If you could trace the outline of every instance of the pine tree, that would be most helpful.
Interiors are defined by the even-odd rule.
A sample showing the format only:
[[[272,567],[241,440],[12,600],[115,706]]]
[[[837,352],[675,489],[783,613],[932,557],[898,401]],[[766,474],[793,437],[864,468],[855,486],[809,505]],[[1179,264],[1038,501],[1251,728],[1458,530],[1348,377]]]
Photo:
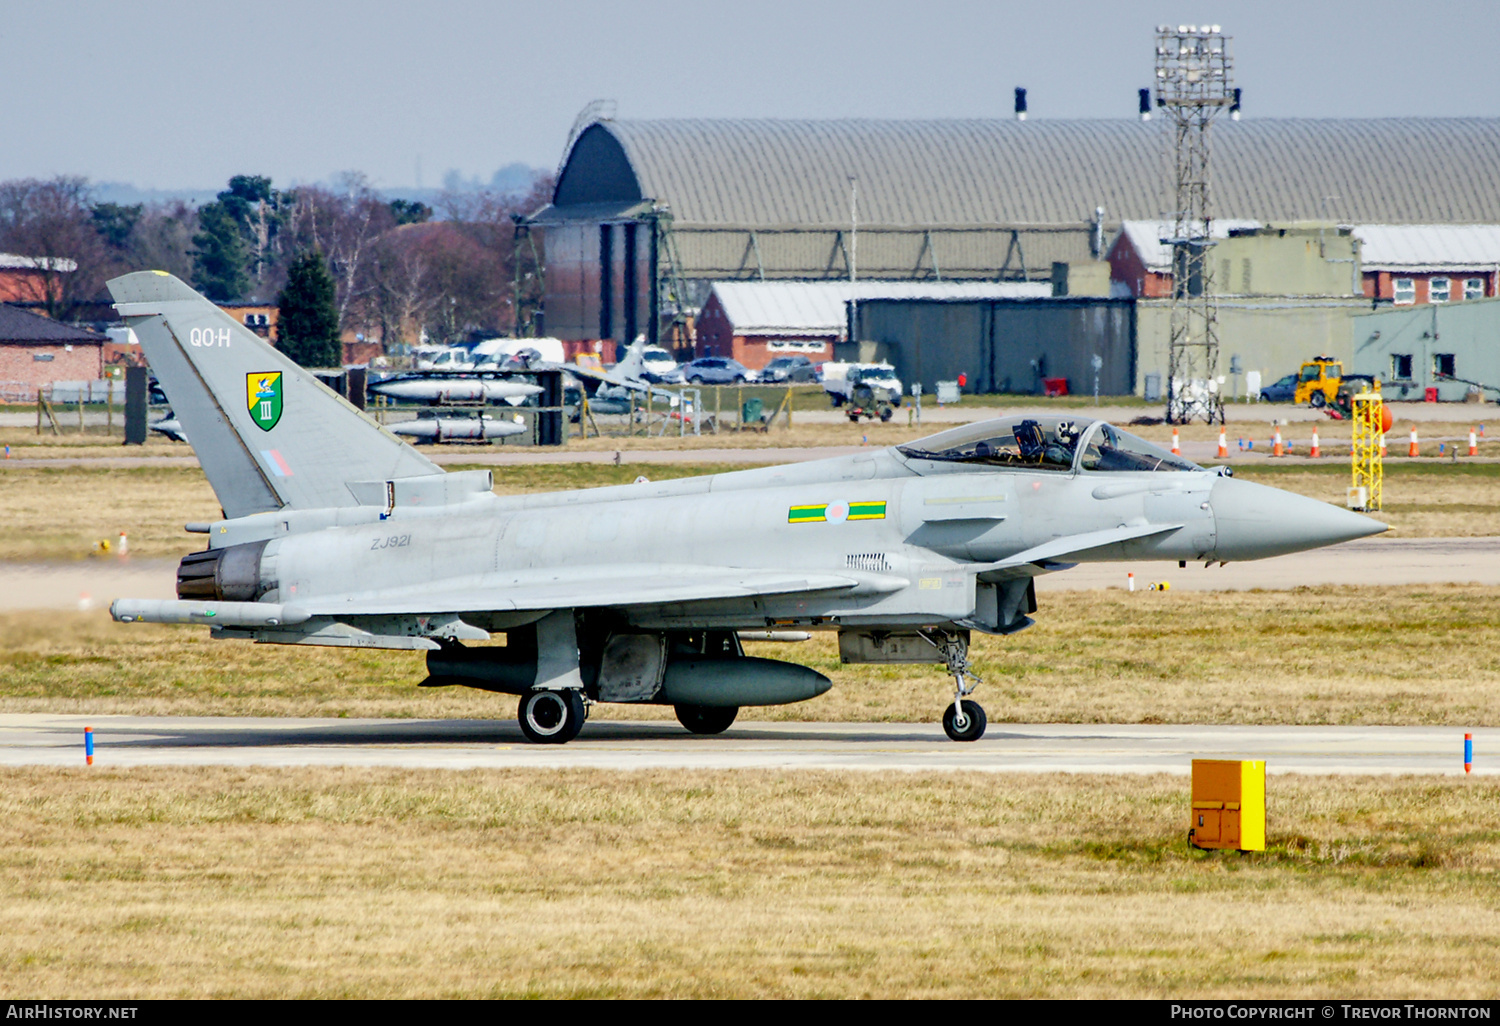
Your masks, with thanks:
[[[299,254],[289,267],[286,285],[278,296],[278,348],[303,367],[340,367],[342,353],[335,299],[335,287],[320,250],[312,249]]]
[[[249,256],[240,225],[223,203],[215,202],[200,207],[198,218],[200,231],[193,238],[195,253],[193,285],[211,300],[224,302],[239,300],[249,286],[247,270]]]

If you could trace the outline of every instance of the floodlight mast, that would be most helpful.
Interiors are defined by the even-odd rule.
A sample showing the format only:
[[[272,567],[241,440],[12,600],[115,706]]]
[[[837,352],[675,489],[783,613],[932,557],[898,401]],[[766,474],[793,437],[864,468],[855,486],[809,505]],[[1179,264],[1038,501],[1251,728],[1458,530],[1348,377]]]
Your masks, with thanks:
[[[1217,26],[1161,25],[1156,33],[1156,104],[1173,120],[1174,228],[1169,242],[1173,256],[1166,419],[1172,424],[1187,423],[1200,416],[1210,423],[1223,423],[1224,411],[1217,378],[1218,356],[1217,314],[1209,255],[1212,244],[1210,188],[1210,127],[1214,117],[1234,104],[1228,36]]]

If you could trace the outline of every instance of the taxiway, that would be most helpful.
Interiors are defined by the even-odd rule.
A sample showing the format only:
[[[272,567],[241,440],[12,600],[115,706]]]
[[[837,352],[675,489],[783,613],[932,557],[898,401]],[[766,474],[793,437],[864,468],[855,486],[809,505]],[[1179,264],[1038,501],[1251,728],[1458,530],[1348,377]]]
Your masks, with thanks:
[[[720,737],[694,737],[672,722],[592,720],[575,741],[563,746],[527,744],[514,720],[435,720],[158,717],[10,714],[0,716],[0,765],[84,766],[84,726],[94,728],[97,767],[183,765],[579,769],[712,769],[1008,772],[1189,773],[1192,758],[1265,758],[1269,773],[1348,774],[1462,774],[1462,727],[1121,725],[992,723],[982,741],[956,745],[934,724],[811,723],[741,721]],[[1484,754],[1500,748],[1500,729],[1473,730],[1478,774],[1497,772]]]

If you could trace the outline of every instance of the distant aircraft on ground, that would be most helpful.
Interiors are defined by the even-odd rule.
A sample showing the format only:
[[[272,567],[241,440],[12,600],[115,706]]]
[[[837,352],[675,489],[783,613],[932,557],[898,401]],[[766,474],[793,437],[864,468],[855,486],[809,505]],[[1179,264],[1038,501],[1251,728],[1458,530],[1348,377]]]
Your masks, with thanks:
[[[973,741],[985,731],[986,715],[972,697],[971,634],[1010,634],[1032,624],[1036,577],[1086,561],[1153,560],[1239,561],[1310,549],[1380,532],[1386,525],[1318,501],[1206,470],[1101,421],[1059,416],[1015,416],[962,426],[910,444],[813,462],[671,481],[532,495],[496,496],[487,470],[444,472],[178,280],[163,272],[139,272],[109,282],[116,304],[167,389],[226,515],[224,521],[188,526],[207,535],[208,547],[181,560],[175,601],[118,599],[111,608],[116,620],[204,624],[218,637],[269,643],[426,650],[429,686],[461,685],[518,695],[520,727],[532,741],[563,742],[577,735],[593,702],[670,704],[688,730],[709,735],[730,727],[740,707],[802,701],[827,691],[829,678],[806,666],[745,655],[737,632],[836,630],[845,663],[942,663],[953,680],[953,701],[941,718],[950,738]]]

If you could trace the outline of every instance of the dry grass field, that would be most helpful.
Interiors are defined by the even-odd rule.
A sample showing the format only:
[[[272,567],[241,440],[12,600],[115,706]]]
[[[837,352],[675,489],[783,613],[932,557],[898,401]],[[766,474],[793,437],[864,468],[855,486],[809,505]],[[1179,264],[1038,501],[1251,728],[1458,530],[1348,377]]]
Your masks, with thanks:
[[[6,527],[0,533],[0,560],[25,561],[86,558],[98,539],[112,539],[126,530],[135,556],[176,558],[202,546],[202,538],[182,532],[184,522],[217,520],[220,508],[200,469],[193,467],[68,468],[0,466],[0,514]],[[1500,531],[1500,464],[1433,461],[1429,463],[1390,463],[1386,468],[1386,509],[1383,517],[1399,537],[1490,535]],[[541,464],[492,468],[499,494],[513,494],[628,483],[643,473],[657,480],[738,470],[757,465],[704,462],[643,465],[621,464]],[[1236,468],[1237,476],[1341,504],[1348,484],[1348,469],[1332,462],[1325,464],[1254,465]]]
[[[1266,853],[1204,853],[1186,847],[1187,790],[1184,778],[786,773],[247,770],[210,767],[117,771],[0,770],[0,997],[926,997],[1490,998],[1500,992],[1500,786],[1491,780],[1272,777]]]
[[[1035,627],[1015,636],[975,640],[976,671],[985,681],[976,694],[993,722],[1053,722],[1474,725],[1500,722],[1500,587],[1442,586],[1370,594],[1360,589],[1328,588],[1281,592],[1168,593],[1100,591],[1046,597]],[[104,613],[29,612],[0,615],[0,711],[107,714],[512,718],[515,699],[464,688],[420,689],[413,686],[426,675],[421,654],[258,645],[213,641],[202,628],[112,624]],[[744,712],[747,720],[934,722],[952,696],[941,666],[841,665],[831,634],[800,644],[751,643],[752,654],[806,663],[833,679],[833,690],[811,702]],[[596,706],[598,717],[671,719],[669,708]]]

